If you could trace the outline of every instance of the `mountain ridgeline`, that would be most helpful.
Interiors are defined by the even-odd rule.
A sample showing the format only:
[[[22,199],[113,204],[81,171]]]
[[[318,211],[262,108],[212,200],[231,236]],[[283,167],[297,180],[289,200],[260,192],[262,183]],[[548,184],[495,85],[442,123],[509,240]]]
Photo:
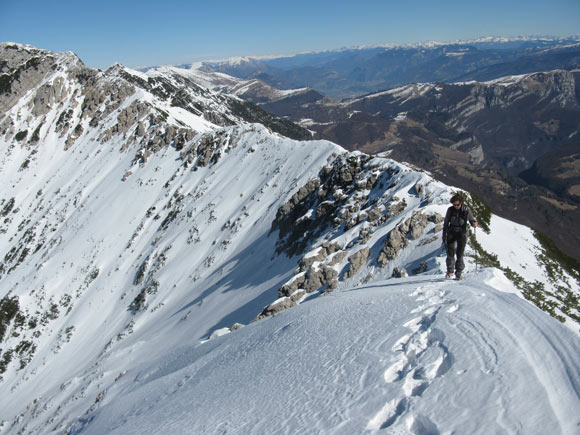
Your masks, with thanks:
[[[441,222],[455,190],[426,173],[387,158],[347,150],[326,140],[298,140],[312,135],[302,127],[268,113],[236,96],[206,86],[211,76],[197,82],[195,74],[181,74],[169,67],[140,72],[116,65],[105,71],[89,69],[72,53],[55,53],[20,44],[1,44],[0,49],[0,337],[1,429],[11,433],[99,433],[101,426],[91,426],[104,406],[126,399],[125,389],[144,382],[151,385],[193,361],[200,373],[209,370],[204,359],[217,345],[200,343],[243,328],[318,297],[332,301],[333,292],[396,277],[414,275],[424,280],[441,275]],[[486,223],[484,234],[472,235],[468,255],[469,272],[478,277],[475,264],[501,271],[501,279],[535,306],[534,311],[552,321],[541,309],[565,324],[549,323],[561,329],[580,322],[579,272],[558,261],[529,228],[492,215],[476,197],[463,191],[479,220]],[[508,233],[515,251],[527,253],[517,259],[503,248]],[[434,370],[442,377],[452,360],[441,344],[445,364]],[[408,397],[419,397],[428,384],[413,389]],[[430,329],[420,318],[414,332]],[[188,362],[176,356],[185,348]],[[443,342],[443,334],[431,331],[434,338]],[[286,335],[288,325],[273,332]],[[425,313],[434,323],[437,312]],[[390,417],[376,423],[386,427]]]
[[[519,38],[513,39],[483,38],[478,40],[454,44],[434,43],[400,46],[364,47],[270,59],[237,59],[233,61],[206,63],[182,70],[209,74],[213,71],[225,72],[239,77],[240,83],[226,87],[240,97],[258,104],[267,111],[307,128],[318,138],[330,140],[350,150],[355,149],[374,154],[388,151],[392,157],[429,171],[440,180],[474,192],[488,203],[496,213],[549,235],[563,251],[578,261],[580,257],[580,235],[575,224],[580,218],[580,201],[575,180],[580,174],[574,165],[564,168],[551,167],[549,176],[544,164],[541,177],[530,172],[554,153],[562,154],[569,150],[566,160],[574,160],[580,112],[580,93],[578,83],[579,49],[578,38]],[[276,94],[267,83],[282,88],[302,88]],[[340,101],[335,98],[351,97]]]
[[[350,48],[269,59],[244,58],[221,62],[204,62],[203,71],[216,71],[247,80],[256,79],[280,89],[312,88],[333,99],[351,98],[413,83],[445,82],[449,83],[474,80],[487,81],[501,77],[557,69],[568,69],[580,65],[580,38],[539,38],[530,37],[513,39],[497,38],[482,38],[477,40],[452,43],[429,42],[416,44]]]

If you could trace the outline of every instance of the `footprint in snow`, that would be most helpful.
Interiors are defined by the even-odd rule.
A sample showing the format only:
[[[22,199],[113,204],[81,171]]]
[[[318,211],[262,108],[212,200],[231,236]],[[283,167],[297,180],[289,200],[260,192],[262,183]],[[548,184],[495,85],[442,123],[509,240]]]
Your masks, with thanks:
[[[386,403],[383,407],[369,422],[367,428],[371,430],[390,428],[408,413],[410,401],[419,399],[435,379],[442,376],[450,370],[453,364],[453,358],[445,344],[445,334],[440,330],[433,327],[442,306],[449,303],[444,297],[446,293],[434,290],[430,292],[425,289],[417,289],[413,296],[416,296],[418,301],[428,301],[420,310],[414,310],[414,314],[421,310],[420,315],[408,321],[403,325],[411,331],[400,337],[391,348],[395,355],[383,376],[384,381],[392,384],[401,383],[401,396]],[[424,415],[409,415],[406,419],[408,429],[414,434],[439,434],[438,428]],[[447,312],[456,312],[460,307],[456,304],[447,309]]]
[[[459,305],[457,304],[452,305],[450,308],[448,308],[447,312],[449,313],[453,313],[459,310]]]

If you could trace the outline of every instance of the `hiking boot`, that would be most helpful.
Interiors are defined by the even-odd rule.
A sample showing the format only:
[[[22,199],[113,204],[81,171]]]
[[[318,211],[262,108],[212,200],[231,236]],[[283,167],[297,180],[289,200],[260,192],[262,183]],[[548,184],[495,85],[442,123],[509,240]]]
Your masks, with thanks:
[[[460,272],[457,272],[455,275],[456,279],[461,279],[462,275]]]
[[[453,274],[453,272],[446,272],[446,278],[451,278]]]

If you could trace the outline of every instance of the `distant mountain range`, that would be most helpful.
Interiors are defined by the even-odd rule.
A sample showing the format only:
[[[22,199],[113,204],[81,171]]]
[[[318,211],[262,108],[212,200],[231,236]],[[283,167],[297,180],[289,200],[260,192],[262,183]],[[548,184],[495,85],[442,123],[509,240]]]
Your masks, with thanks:
[[[208,72],[220,72],[243,79],[258,79],[277,88],[288,89],[310,87],[326,96],[337,99],[348,98],[417,82],[451,82],[475,80],[484,81],[503,76],[572,67],[580,65],[580,36],[566,38],[483,38],[466,42],[417,44],[398,46],[384,46],[352,48],[268,59],[240,58],[218,62],[204,62],[201,68]],[[181,65],[186,69],[190,65]]]

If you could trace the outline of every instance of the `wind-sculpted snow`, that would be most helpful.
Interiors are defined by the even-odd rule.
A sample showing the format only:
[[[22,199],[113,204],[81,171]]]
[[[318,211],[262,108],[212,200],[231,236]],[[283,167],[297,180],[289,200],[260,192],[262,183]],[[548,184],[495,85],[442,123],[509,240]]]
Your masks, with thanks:
[[[323,297],[199,346],[183,346],[151,363],[140,364],[107,392],[100,407],[71,426],[71,433],[95,434],[182,433],[222,433],[241,434],[294,433],[314,434],[397,433],[542,434],[548,428],[552,434],[575,434],[580,423],[577,411],[580,404],[579,337],[513,294],[496,290],[511,288],[509,283],[490,270],[470,275],[469,279],[455,284],[432,275],[377,282]]]
[[[578,405],[578,336],[528,302],[493,289],[516,291],[498,270],[474,271],[474,249],[468,249],[466,282],[442,282],[441,225],[453,189],[393,160],[350,153],[327,141],[298,142],[237,118],[233,126],[221,127],[206,119],[222,100],[206,89],[197,96],[194,86],[184,90],[199,107],[171,103],[174,77],[132,72],[117,65],[103,73],[88,69],[26,46],[4,49],[47,57],[57,68],[42,74],[0,120],[5,129],[0,132],[0,377],[0,426],[6,433],[357,433],[385,428],[421,433],[476,432],[486,424],[496,432],[514,433],[542,422],[567,434],[577,423],[572,411]],[[554,283],[538,265],[539,246],[528,229],[492,216],[489,234],[478,236],[478,242],[503,268],[545,286],[547,303],[563,284],[575,295],[579,293],[574,278],[565,274]],[[61,98],[37,104],[34,99],[53,83]],[[535,393],[535,400],[516,400],[528,387]],[[498,405],[477,413],[489,398]],[[459,401],[442,401],[457,392]],[[234,116],[226,105],[220,113]],[[456,387],[459,381],[476,388]]]

